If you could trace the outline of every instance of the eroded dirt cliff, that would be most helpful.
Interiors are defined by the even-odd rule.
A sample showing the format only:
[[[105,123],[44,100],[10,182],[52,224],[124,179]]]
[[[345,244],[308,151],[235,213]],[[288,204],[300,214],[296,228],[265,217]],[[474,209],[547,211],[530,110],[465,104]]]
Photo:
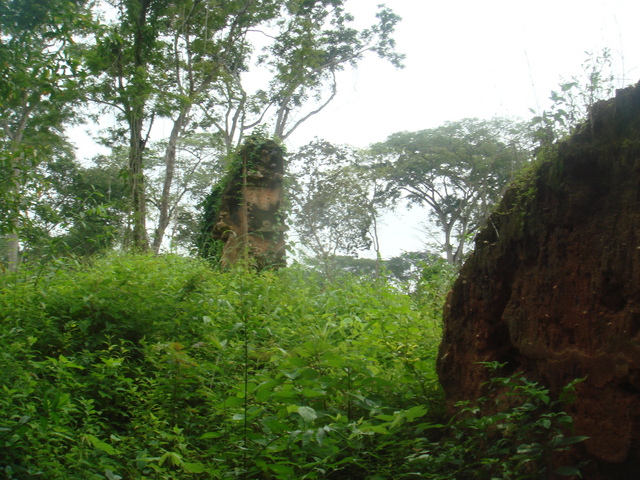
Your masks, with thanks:
[[[285,262],[285,246],[283,216],[281,209],[283,198],[283,184],[284,162],[282,148],[273,141],[249,138],[240,150],[236,167],[230,172],[230,176],[221,192],[215,220],[210,232],[211,238],[223,242],[223,249],[221,259],[224,265],[234,264],[246,256],[259,269],[281,267]]]
[[[615,99],[595,105],[591,120],[573,137],[546,154],[546,159],[509,189],[500,205],[476,240],[476,249],[465,264],[448,298],[444,316],[444,336],[437,365],[450,410],[458,400],[475,399],[481,394],[487,371],[476,362],[491,361],[507,362],[509,370],[518,370],[556,391],[576,377],[587,377],[577,388],[577,401],[566,408],[574,417],[576,434],[591,436],[577,451],[578,458],[591,461],[584,470],[585,479],[640,479],[640,84],[617,92]]]

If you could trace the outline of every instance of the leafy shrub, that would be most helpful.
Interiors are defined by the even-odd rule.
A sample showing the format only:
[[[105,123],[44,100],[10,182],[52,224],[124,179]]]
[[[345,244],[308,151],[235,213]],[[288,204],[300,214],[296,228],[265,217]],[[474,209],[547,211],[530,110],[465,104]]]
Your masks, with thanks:
[[[459,412],[447,428],[447,434],[439,443],[431,443],[423,438],[421,451],[408,458],[410,462],[419,473],[409,473],[405,478],[427,475],[431,479],[516,480],[549,478],[553,454],[567,449],[572,445],[588,438],[583,436],[566,436],[572,425],[572,418],[562,410],[562,405],[571,400],[575,384],[582,379],[569,383],[563,390],[559,400],[552,400],[548,389],[527,379],[520,372],[508,377],[495,376],[489,382],[487,394],[474,403],[464,402],[458,404]],[[571,466],[561,466],[554,471],[557,475],[580,476],[579,468]],[[504,366],[495,362],[486,365],[495,373]],[[483,415],[479,412],[495,412]]]
[[[49,478],[73,478],[67,462],[74,461],[80,478],[220,478],[338,478],[339,472],[356,479],[378,469],[376,463],[389,463],[384,450],[402,435],[413,437],[413,429],[442,403],[433,365],[440,333],[438,322],[413,308],[410,299],[382,283],[343,278],[334,284],[298,267],[264,274],[212,271],[206,263],[177,257],[111,256],[87,266],[73,265],[17,281],[4,276],[2,314],[4,341],[16,344],[5,351],[4,367],[17,369],[3,384],[10,389],[17,375],[34,385],[32,395],[27,388],[2,410],[15,412],[2,428],[11,433],[31,411],[40,431],[23,429],[25,436],[2,440],[20,453],[2,459],[7,468],[17,471],[18,457],[29,460],[30,468],[51,472]],[[52,429],[58,429],[62,454],[43,446]],[[42,389],[50,390],[56,401],[44,409]],[[48,415],[56,419],[55,425],[43,421]]]
[[[204,262],[179,257],[110,256],[85,266],[70,264],[29,275],[0,277],[0,411],[0,470],[8,479],[196,479],[254,478],[275,479],[382,479],[411,478],[415,472],[443,479],[456,462],[466,462],[479,445],[488,445],[483,458],[492,458],[496,450],[482,435],[467,437],[468,429],[480,431],[480,424],[452,424],[451,435],[439,448],[435,442],[444,434],[442,394],[435,373],[435,358],[440,337],[440,320],[424,305],[435,305],[444,291],[437,283],[419,310],[415,301],[382,281],[369,281],[343,276],[331,282],[306,269],[292,268],[258,274],[243,271],[215,272]],[[543,427],[549,419],[552,432],[564,416],[535,419]],[[499,457],[511,466],[515,457],[529,454],[516,450]],[[514,412],[501,423],[517,422]],[[427,293],[430,283],[426,281],[420,287]],[[439,460],[426,462],[427,454]]]

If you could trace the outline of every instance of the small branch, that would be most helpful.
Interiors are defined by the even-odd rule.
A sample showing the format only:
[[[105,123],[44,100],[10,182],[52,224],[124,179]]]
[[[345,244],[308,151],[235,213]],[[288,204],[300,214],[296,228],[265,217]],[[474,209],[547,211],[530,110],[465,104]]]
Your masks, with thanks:
[[[333,83],[332,88],[332,93],[330,97],[321,105],[316,109],[312,111],[303,117],[298,121],[289,129],[287,133],[283,133],[281,140],[287,139],[298,127],[312,116],[317,114],[323,110],[334,99],[337,94],[337,82],[335,76],[335,72],[332,70]]]

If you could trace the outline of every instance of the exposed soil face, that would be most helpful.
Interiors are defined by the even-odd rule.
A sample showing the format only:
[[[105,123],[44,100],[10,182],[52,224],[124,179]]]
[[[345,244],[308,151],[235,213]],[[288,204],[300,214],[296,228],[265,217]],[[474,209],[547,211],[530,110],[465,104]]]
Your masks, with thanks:
[[[487,374],[477,362],[498,360],[557,391],[576,377],[587,377],[577,388],[577,401],[566,409],[574,417],[576,434],[590,436],[577,454],[591,463],[583,470],[585,479],[640,479],[640,85],[618,92],[615,99],[595,105],[591,121],[569,140],[560,144],[535,171],[508,191],[498,209],[476,240],[476,250],[466,262],[448,298],[444,316],[445,332],[438,359],[438,371],[451,411],[457,401],[478,398]]]
[[[284,163],[282,148],[272,141],[267,141],[258,145],[248,144],[240,150],[241,161],[222,193],[219,214],[211,233],[213,239],[218,239],[224,242],[222,257],[224,264],[234,264],[244,255],[245,249],[249,258],[255,262],[258,269],[269,268],[276,268],[285,264],[285,243],[284,234],[285,228],[280,210],[283,199],[283,185]]]

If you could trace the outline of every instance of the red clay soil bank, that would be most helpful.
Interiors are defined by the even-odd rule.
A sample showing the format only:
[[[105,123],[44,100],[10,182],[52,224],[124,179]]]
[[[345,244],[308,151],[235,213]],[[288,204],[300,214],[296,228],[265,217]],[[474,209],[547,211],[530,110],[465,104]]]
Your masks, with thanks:
[[[547,158],[509,191],[476,240],[476,250],[466,262],[448,298],[444,316],[444,338],[439,352],[438,370],[451,412],[456,401],[479,398],[487,374],[477,362],[488,361],[508,362],[510,371],[523,371],[527,377],[541,382],[557,393],[563,385],[578,377],[588,377],[577,387],[577,401],[566,409],[574,417],[576,434],[592,437],[577,449],[578,460],[591,460],[582,473],[585,480],[640,480],[640,84],[617,92],[615,99],[596,104],[590,121],[574,136],[543,155]]]

